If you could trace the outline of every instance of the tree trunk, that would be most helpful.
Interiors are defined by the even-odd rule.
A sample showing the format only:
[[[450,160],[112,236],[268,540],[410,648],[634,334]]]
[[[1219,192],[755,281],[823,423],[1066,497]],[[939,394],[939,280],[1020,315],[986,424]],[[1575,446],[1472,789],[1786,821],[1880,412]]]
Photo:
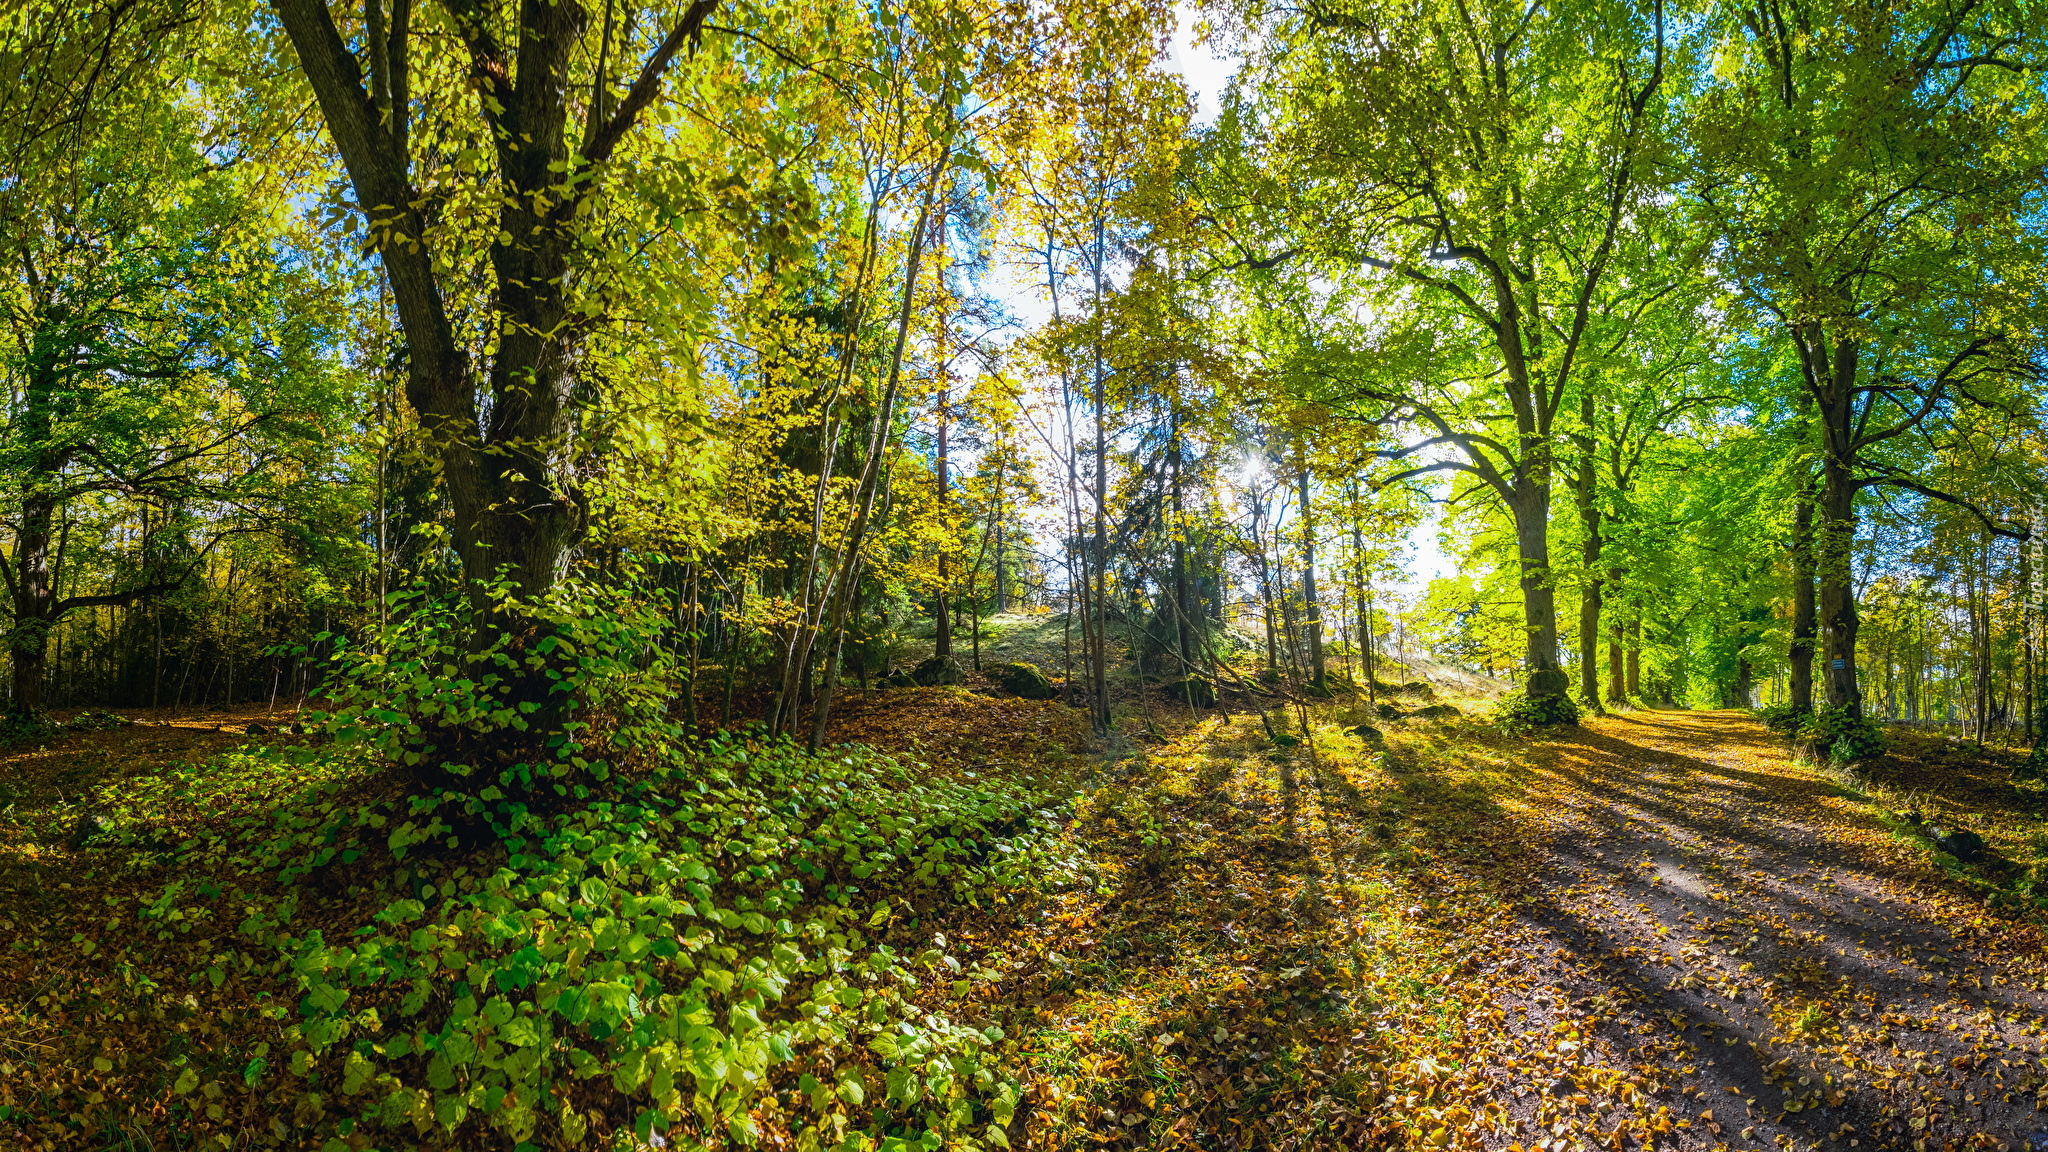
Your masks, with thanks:
[[[1600,622],[1603,609],[1604,589],[1600,565],[1604,543],[1602,513],[1597,500],[1595,446],[1589,437],[1579,437],[1581,452],[1574,493],[1583,528],[1582,563],[1586,583],[1580,605],[1579,632],[1579,657],[1580,693],[1588,709],[1597,714],[1604,712],[1599,687]],[[1592,415],[1591,402],[1587,399],[1584,415],[1590,425]]]
[[[1642,625],[1641,609],[1639,605],[1629,625],[1629,646],[1627,650],[1625,663],[1626,695],[1632,699],[1641,699],[1641,659]]]
[[[1815,590],[1816,561],[1813,534],[1814,508],[1810,493],[1802,491],[1795,510],[1791,555],[1793,576],[1792,632],[1788,653],[1788,699],[1795,711],[1810,712],[1813,708],[1813,662],[1817,625]]]
[[[1531,698],[1565,697],[1570,683],[1557,664],[1558,634],[1554,589],[1551,580],[1548,545],[1549,485],[1530,482],[1519,493],[1511,508],[1515,522],[1526,633],[1525,666],[1527,674],[1526,691]]]
[[[1821,520],[1817,561],[1817,606],[1823,633],[1824,677],[1827,704],[1861,716],[1861,697],[1857,682],[1856,647],[1859,622],[1851,574],[1851,549],[1856,529],[1853,499],[1856,488],[1852,473],[1847,464],[1831,453],[1822,462]]]
[[[1317,694],[1327,693],[1327,674],[1322,642],[1322,626],[1315,577],[1314,525],[1311,510],[1311,478],[1304,462],[1299,477],[1299,484],[1303,525],[1304,566],[1303,571],[1304,617],[1307,651],[1312,685]]]
[[[948,594],[948,555],[942,550],[937,558],[939,583],[936,600],[934,657],[950,657],[952,653],[951,599]],[[947,393],[943,388],[940,393],[936,443],[936,476],[939,506],[942,516],[948,504],[950,485],[949,462],[949,424],[947,416]]]

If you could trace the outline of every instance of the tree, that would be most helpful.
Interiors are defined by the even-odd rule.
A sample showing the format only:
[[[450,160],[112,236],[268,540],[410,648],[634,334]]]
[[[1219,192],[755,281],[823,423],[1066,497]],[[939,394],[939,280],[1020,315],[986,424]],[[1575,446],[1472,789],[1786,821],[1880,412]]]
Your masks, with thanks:
[[[1291,291],[1343,298],[1321,309],[1354,343],[1323,349],[1297,373],[1311,397],[1376,425],[1418,434],[1379,455],[1398,464],[1383,484],[1443,471],[1471,477],[1502,502],[1513,517],[1527,638],[1528,694],[1546,700],[1565,697],[1549,536],[1561,417],[1576,389],[1594,386],[1588,363],[1630,343],[1629,333],[1663,282],[1644,224],[1664,209],[1654,165],[1663,150],[1668,38],[1661,6],[1620,3],[1532,9],[1510,4],[1441,4],[1419,0],[1394,7],[1321,2],[1299,12],[1249,8],[1269,45],[1244,108],[1242,149],[1269,149],[1274,159],[1254,176],[1220,184],[1210,198],[1243,204],[1227,235],[1239,276],[1270,281],[1295,267]]]
[[[314,429],[342,396],[325,343],[319,261],[290,236],[258,176],[200,151],[197,109],[140,89],[148,54],[164,46],[132,43],[176,26],[161,14],[119,6],[95,13],[81,31],[52,16],[35,25],[17,68],[42,80],[36,94],[62,100],[0,120],[0,151],[10,172],[33,171],[5,182],[6,279],[0,282],[1,370],[10,386],[0,458],[13,546],[4,566],[13,685],[8,710],[20,723],[42,723],[49,639],[61,623],[81,609],[126,605],[179,588],[214,541],[250,529],[274,470],[318,443]],[[191,556],[144,546],[145,562],[111,587],[65,592],[65,552],[83,503],[116,520],[138,514],[164,531],[178,508],[214,507],[207,541]],[[117,72],[90,85],[76,73]],[[118,92],[102,92],[97,83],[128,85]]]
[[[1715,12],[1724,81],[1698,97],[1695,116],[1696,196],[1716,237],[1718,263],[1793,348],[1812,437],[1812,494],[1802,503],[1795,547],[1814,574],[1826,703],[1858,714],[1863,706],[1855,661],[1859,625],[1850,560],[1859,525],[1858,494],[1881,485],[1954,500],[1885,456],[1899,440],[1934,428],[1961,406],[2012,407],[2012,389],[2040,379],[2031,290],[2040,227],[2024,206],[2042,182],[2037,14],[2007,5],[1872,5],[1823,2],[1726,6]],[[1993,532],[2020,533],[1975,509]]]
[[[656,100],[672,67],[693,53],[717,0],[695,0],[683,9],[607,7],[601,21],[576,0],[499,4],[478,0],[444,0],[437,21],[414,12],[411,0],[368,0],[362,10],[338,13],[324,0],[276,0],[273,5],[341,160],[391,290],[405,337],[406,396],[438,453],[452,511],[451,542],[462,563],[482,648],[509,623],[490,618],[494,581],[502,574],[507,592],[531,600],[553,587],[586,523],[587,509],[577,478],[579,416],[595,383],[581,371],[585,343],[606,310],[585,276],[596,262],[590,252],[612,161]],[[520,690],[536,703],[546,702],[546,681],[540,678]],[[467,297],[472,274],[489,283],[482,302]],[[462,314],[473,306],[482,314],[467,326]]]

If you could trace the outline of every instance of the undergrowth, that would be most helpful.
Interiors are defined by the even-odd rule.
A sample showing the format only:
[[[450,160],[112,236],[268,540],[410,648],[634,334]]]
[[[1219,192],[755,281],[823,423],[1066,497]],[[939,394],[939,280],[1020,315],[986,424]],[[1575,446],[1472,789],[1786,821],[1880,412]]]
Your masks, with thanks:
[[[93,802],[113,818],[86,874],[104,890],[104,924],[73,919],[79,965],[49,966],[42,990],[0,1034],[42,1038],[7,1050],[0,1073],[0,1135],[22,1147],[70,1148],[144,1131],[193,1147],[415,1148],[423,1146],[585,1148],[607,1139],[707,1148],[773,1142],[799,1148],[1007,1147],[1019,1089],[990,1055],[1002,1031],[972,1010],[973,994],[1002,974],[957,959],[932,914],[943,907],[1001,915],[1043,872],[1061,794],[1051,787],[930,769],[852,746],[812,754],[786,742],[736,734],[698,738],[666,717],[658,612],[581,590],[552,605],[576,718],[542,761],[509,765],[463,789],[421,794],[408,772],[423,719],[485,731],[521,720],[453,659],[457,613],[420,603],[394,638],[353,651],[323,724],[331,743],[279,742],[180,771],[108,784]],[[521,798],[552,782],[557,803],[535,807]],[[0,913],[0,930],[29,928]]]

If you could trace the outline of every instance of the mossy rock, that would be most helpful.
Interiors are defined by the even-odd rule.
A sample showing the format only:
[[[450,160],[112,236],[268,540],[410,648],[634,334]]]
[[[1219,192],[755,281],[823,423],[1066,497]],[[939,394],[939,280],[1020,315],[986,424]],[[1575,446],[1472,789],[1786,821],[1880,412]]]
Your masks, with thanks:
[[[1199,677],[1189,677],[1182,680],[1166,685],[1165,690],[1168,696],[1196,708],[1206,709],[1215,707],[1217,700],[1215,689],[1208,681]]]
[[[1965,830],[1954,830],[1943,832],[1936,828],[1933,842],[1936,848],[1965,864],[1979,863],[1987,857],[1986,844],[1979,834]]]
[[[1565,697],[1569,691],[1569,676],[1560,668],[1540,668],[1530,673],[1525,691],[1526,695],[1532,699],[1540,699],[1548,697]]]
[[[1052,700],[1058,695],[1058,686],[1033,664],[1021,662],[994,665],[988,669],[988,675],[1001,688],[1012,695],[1031,700]]]
[[[1399,685],[1397,691],[1401,694],[1411,696],[1426,701],[1433,702],[1435,698],[1435,691],[1433,685],[1423,680],[1415,680]]]
[[[83,732],[109,730],[129,726],[133,721],[110,711],[100,710],[87,710],[73,717],[65,726],[70,730]]]
[[[1428,705],[1415,711],[1410,716],[1422,719],[1444,719],[1461,715],[1461,711],[1456,706],[1444,703]]]
[[[1389,703],[1381,702],[1375,707],[1374,711],[1378,718],[1385,720],[1396,720],[1405,718],[1407,714],[1397,707]]]
[[[956,659],[950,656],[935,656],[922,662],[910,671],[910,677],[916,685],[924,687],[959,685],[965,682],[965,673]]]
[[[1345,729],[1348,733],[1369,744],[1377,744],[1383,740],[1383,734],[1381,730],[1368,724],[1361,723]]]
[[[907,688],[916,687],[917,683],[909,673],[898,671],[882,678],[879,682],[882,687],[889,688]]]

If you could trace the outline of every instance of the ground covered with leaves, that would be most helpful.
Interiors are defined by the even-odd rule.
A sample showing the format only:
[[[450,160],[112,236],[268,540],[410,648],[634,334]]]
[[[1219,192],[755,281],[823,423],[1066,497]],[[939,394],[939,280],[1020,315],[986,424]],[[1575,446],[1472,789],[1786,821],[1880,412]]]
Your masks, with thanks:
[[[2032,882],[2044,875],[2039,801],[1995,762],[1913,735],[1862,782],[1795,764],[1764,728],[1740,713],[1636,712],[1516,741],[1465,720],[1386,723],[1383,746],[1317,723],[1313,741],[1280,749],[1248,718],[1211,721],[1113,763],[1073,827],[1095,849],[1092,876],[1043,910],[1025,1003],[1043,1001],[1030,1055],[1033,1146],[1591,1148],[2019,1148],[2041,1143],[2043,942]],[[1892,812],[1910,806],[1981,831],[2002,857],[1973,868],[1939,856]]]
[[[1225,1148],[2025,1148],[2042,1127],[2044,800],[1996,757],[1920,734],[1856,776],[1796,764],[1764,728],[1738,713],[1636,712],[1522,738],[1456,714],[1386,719],[1359,736],[1355,703],[1288,715],[1157,707],[1093,750],[1071,709],[955,689],[904,689],[852,699],[833,736],[876,748],[808,757],[739,739],[700,749],[687,772],[632,774],[583,812],[482,848],[462,842],[373,763],[256,713],[168,717],[62,734],[0,754],[0,1146],[34,1148],[846,1147]],[[1980,831],[1994,855],[1972,866],[1933,852],[1922,833],[1931,824]]]

